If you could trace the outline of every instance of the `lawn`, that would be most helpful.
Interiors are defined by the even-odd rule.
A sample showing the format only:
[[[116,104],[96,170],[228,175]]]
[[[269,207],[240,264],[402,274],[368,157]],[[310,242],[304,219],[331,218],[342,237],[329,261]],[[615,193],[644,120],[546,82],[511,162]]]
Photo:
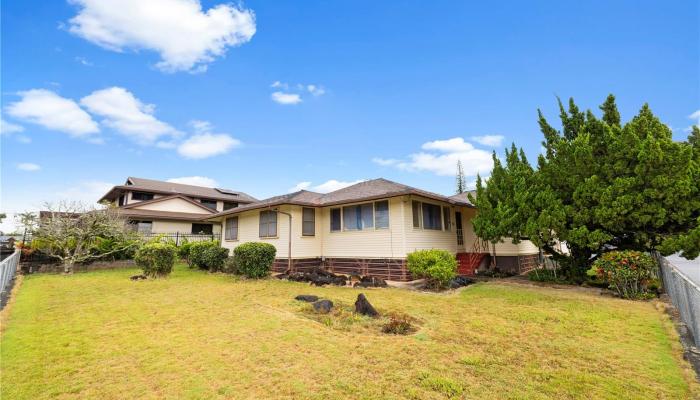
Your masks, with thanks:
[[[344,325],[310,319],[305,306],[293,300],[296,294],[314,294],[350,305],[360,291],[352,288],[319,288],[279,280],[248,281],[190,270],[180,264],[168,279],[134,282],[127,278],[137,270],[118,270],[81,273],[72,276],[34,275],[26,277],[9,312],[1,339],[2,397],[8,399],[77,398],[121,399],[132,398],[291,398],[440,399],[445,398],[512,399],[688,399],[698,395],[698,386],[684,361],[670,320],[650,302],[623,301],[576,290],[564,290],[492,283],[477,284],[449,294],[420,293],[397,289],[366,289],[362,290],[380,312],[404,312],[420,320],[419,332],[408,336],[383,335],[371,321],[361,317]]]

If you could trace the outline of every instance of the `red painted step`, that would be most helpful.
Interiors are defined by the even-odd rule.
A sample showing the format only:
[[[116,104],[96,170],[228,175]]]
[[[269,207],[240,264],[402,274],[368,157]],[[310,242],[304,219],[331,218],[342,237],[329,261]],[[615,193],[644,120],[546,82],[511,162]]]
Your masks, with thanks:
[[[456,256],[458,263],[458,268],[457,273],[460,275],[472,276],[476,274],[476,271],[484,258],[489,254],[487,253],[458,253]]]

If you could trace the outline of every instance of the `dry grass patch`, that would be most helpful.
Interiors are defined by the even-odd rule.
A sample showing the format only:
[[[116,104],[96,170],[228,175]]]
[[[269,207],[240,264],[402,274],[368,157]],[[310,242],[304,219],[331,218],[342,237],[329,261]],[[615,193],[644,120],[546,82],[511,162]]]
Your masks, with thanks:
[[[670,320],[651,303],[626,301],[555,289],[505,286],[496,283],[478,284],[452,294],[429,294],[396,289],[362,289],[379,312],[403,312],[420,320],[420,331],[408,336],[380,334],[376,320],[346,314],[360,290],[334,287],[317,288],[279,280],[249,281],[177,267],[170,278],[133,282],[128,279],[136,270],[98,271],[71,276],[37,275],[26,277],[14,303],[1,340],[2,398],[23,399],[63,398],[110,399],[137,398],[225,398],[376,399],[380,398],[581,399],[687,399],[697,395],[698,386],[683,359]],[[304,293],[333,300],[340,308],[338,317],[326,324],[310,319],[294,296]]]

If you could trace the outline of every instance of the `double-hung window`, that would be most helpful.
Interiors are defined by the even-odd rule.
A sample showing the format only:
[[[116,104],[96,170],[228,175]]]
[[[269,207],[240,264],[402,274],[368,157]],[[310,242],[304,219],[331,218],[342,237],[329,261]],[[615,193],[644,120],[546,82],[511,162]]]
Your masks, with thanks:
[[[231,217],[226,220],[225,229],[225,240],[238,240],[238,218],[236,215],[235,217]]]
[[[443,209],[441,206],[429,203],[425,203],[418,201],[412,201],[413,226],[416,228],[421,228],[431,230],[443,230]],[[449,224],[449,208],[445,213],[445,222]]]
[[[315,208],[308,208],[304,207],[302,210],[302,236],[315,236]]]
[[[259,233],[259,237],[263,238],[268,237],[277,237],[277,212],[273,211],[260,211]]]
[[[216,210],[217,208],[217,201],[213,200],[201,199],[200,201],[202,205],[213,210]]]
[[[332,208],[330,211],[330,228],[331,232],[336,232],[341,230],[341,209],[339,208]]]
[[[443,207],[444,221],[444,226],[445,230],[450,230],[451,228],[451,211],[450,207]]]
[[[360,230],[374,228],[373,203],[366,203],[357,205],[343,207],[343,230]]]
[[[375,227],[378,229],[384,229],[389,228],[389,202],[386,200],[382,201],[374,202],[375,219]]]

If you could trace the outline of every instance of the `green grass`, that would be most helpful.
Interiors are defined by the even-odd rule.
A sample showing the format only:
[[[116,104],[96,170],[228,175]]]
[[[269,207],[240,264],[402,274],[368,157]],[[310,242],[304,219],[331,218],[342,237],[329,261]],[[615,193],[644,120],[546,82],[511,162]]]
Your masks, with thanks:
[[[128,278],[136,270],[119,270],[82,273],[71,276],[35,275],[26,277],[9,312],[1,339],[2,399],[85,398],[114,399],[137,398],[299,398],[432,399],[455,398],[502,399],[687,399],[698,395],[698,386],[680,355],[679,345],[669,319],[650,302],[631,302],[597,296],[585,292],[489,283],[476,285],[448,294],[421,293],[395,289],[363,289],[379,312],[404,312],[420,321],[419,331],[409,336],[384,335],[376,323],[341,312],[337,319],[310,318],[306,307],[293,300],[296,294],[315,294],[350,306],[360,291],[352,288],[319,288],[279,280],[243,281],[230,276],[209,274],[179,266],[168,279],[131,282]]]

